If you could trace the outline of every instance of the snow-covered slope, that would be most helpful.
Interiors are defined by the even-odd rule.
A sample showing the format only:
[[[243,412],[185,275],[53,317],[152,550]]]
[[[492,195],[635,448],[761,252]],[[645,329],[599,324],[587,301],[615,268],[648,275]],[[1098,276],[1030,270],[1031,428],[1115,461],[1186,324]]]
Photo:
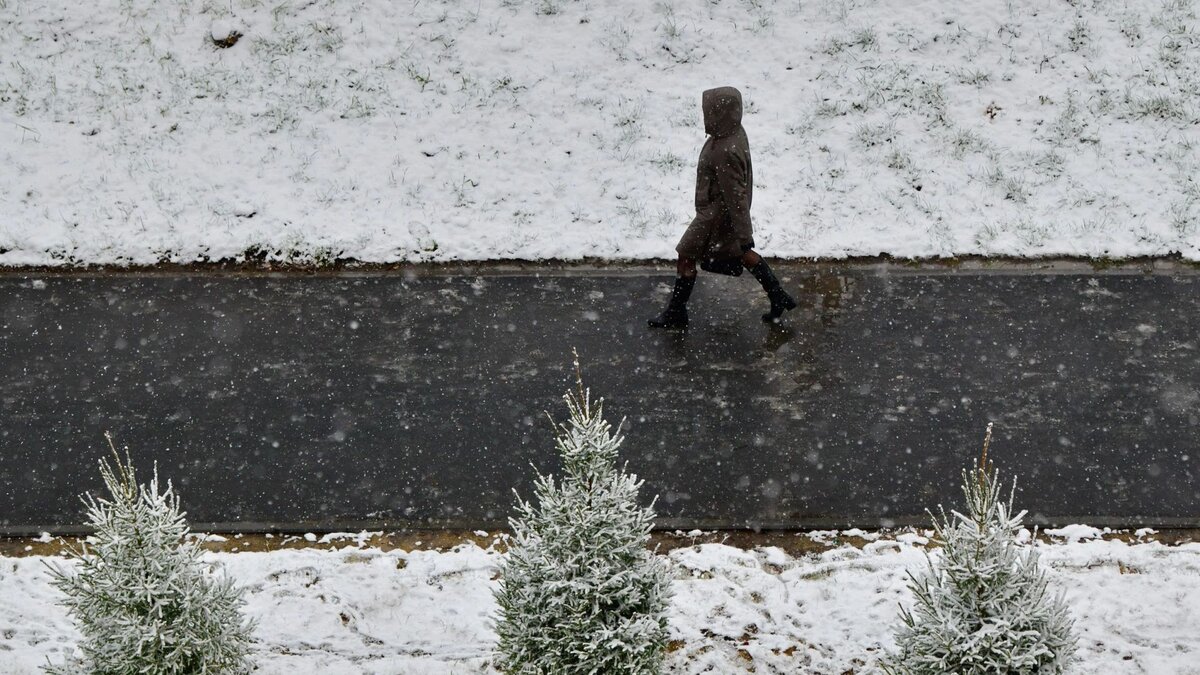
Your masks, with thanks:
[[[493,590],[499,554],[468,544],[447,553],[348,548],[337,551],[307,550],[209,554],[247,589],[247,613],[259,620],[257,659],[262,674],[290,675],[311,673],[399,675],[491,673]],[[892,646],[891,633],[901,602],[908,602],[905,570],[926,562],[916,534],[854,547],[845,546],[797,559],[776,548],[745,550],[713,544],[677,549],[668,556],[674,580],[668,673],[799,673],[828,674],[875,672],[881,651]],[[1200,623],[1200,545],[1127,544],[1117,541],[1086,541],[1040,547],[1052,583],[1064,592],[1077,624],[1080,663],[1070,673],[1197,675],[1200,671],[1195,627]],[[79,637],[58,605],[44,568],[45,558],[0,558],[0,671],[10,675],[32,675],[47,660],[60,663]]]
[[[73,2],[0,0],[0,265],[183,262],[248,255],[319,262],[341,257],[372,261],[574,257],[629,258],[668,257],[690,213],[694,161],[702,140],[698,101],[703,88],[729,84],[743,89],[757,181],[754,212],[761,249],[774,256],[1007,254],[1012,255],[1157,255],[1176,251],[1200,260],[1200,34],[1193,0],[1023,0],[963,3],[959,0],[797,2],[793,0],[296,0],[96,0],[83,11]],[[241,33],[227,49],[213,43]]]

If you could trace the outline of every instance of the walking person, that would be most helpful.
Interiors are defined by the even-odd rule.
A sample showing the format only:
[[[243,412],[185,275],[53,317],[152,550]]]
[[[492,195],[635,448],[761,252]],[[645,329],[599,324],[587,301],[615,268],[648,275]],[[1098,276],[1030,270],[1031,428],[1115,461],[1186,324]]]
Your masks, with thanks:
[[[666,309],[658,316],[649,320],[649,326],[659,328],[682,328],[688,324],[687,304],[696,280],[698,261],[703,270],[740,277],[744,268],[748,269],[764,289],[770,302],[770,310],[761,316],[764,322],[776,323],[785,311],[796,308],[796,302],[782,287],[764,259],[755,252],[750,214],[753,186],[752,166],[747,135],[741,124],[743,106],[740,92],[731,86],[703,91],[702,104],[705,133],[709,136],[699,156],[695,202],[696,215],[676,247],[678,255],[676,280]]]

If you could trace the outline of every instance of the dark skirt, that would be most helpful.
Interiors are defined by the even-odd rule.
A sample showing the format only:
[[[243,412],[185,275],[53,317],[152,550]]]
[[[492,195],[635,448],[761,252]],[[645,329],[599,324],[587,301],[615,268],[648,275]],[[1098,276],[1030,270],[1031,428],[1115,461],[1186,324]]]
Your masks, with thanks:
[[[727,222],[718,222],[714,224],[711,220],[696,218],[690,224],[676,246],[676,251],[680,256],[697,260],[713,260],[739,258],[747,251],[754,247],[753,239],[744,239],[737,236]]]

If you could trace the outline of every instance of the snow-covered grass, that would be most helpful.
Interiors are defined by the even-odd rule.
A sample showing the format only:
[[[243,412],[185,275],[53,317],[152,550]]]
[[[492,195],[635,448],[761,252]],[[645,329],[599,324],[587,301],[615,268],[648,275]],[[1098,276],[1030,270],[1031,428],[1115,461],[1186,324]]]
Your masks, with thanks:
[[[491,674],[493,598],[500,553],[470,543],[444,552],[392,550],[346,546],[338,550],[278,550],[267,553],[210,553],[247,591],[247,613],[259,621],[257,660],[263,674]],[[907,602],[905,570],[925,563],[924,538],[916,533],[879,538],[869,532],[864,547],[841,546],[797,559],[778,548],[741,549],[719,544],[687,545],[668,554],[674,582],[668,673],[872,673],[881,653],[892,646],[891,632],[901,602]],[[1080,661],[1070,673],[1136,673],[1184,675],[1200,673],[1200,645],[1196,644],[1196,626],[1200,624],[1200,544],[1178,545],[1076,539],[1096,532],[1077,528],[1062,534],[1071,542],[1039,545],[1051,582],[1064,590],[1080,635]],[[41,556],[0,559],[0,671],[10,675],[33,674],[47,658],[59,663],[79,638],[57,601]]]
[[[754,215],[761,249],[774,256],[1157,255],[1175,252],[1200,260],[1200,39],[1194,0],[997,0],[993,2],[846,0],[604,0],[97,0],[81,12],[75,2],[0,2],[0,265],[181,262],[247,257],[316,262],[348,257],[365,261],[667,257],[690,215],[694,160],[702,140],[698,94],[709,86],[732,84],[744,90],[757,179]]]

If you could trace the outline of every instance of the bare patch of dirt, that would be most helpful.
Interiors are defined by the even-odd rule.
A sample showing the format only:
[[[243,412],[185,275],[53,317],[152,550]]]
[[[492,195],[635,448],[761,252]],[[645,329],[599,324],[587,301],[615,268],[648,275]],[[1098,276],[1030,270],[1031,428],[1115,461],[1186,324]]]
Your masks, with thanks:
[[[406,551],[446,551],[465,544],[505,551],[508,532],[502,531],[418,530],[323,536],[257,533],[253,534],[196,534],[205,550],[217,552],[263,552],[286,549],[318,549],[337,550],[347,547],[376,548],[386,551],[399,549]],[[923,534],[907,528],[902,530],[891,530],[838,532],[725,530],[681,532],[656,531],[652,535],[651,547],[662,553],[685,547],[713,543],[723,544],[747,550],[765,547],[776,547],[795,557],[817,553],[847,545],[860,548],[876,542],[896,541],[897,536]],[[0,538],[0,557],[50,556],[61,555],[70,547],[79,547],[83,539],[76,537]],[[1103,540],[1117,540],[1133,543],[1159,542],[1170,546],[1200,541],[1200,529],[1165,529],[1140,537],[1128,529],[1104,534]]]

